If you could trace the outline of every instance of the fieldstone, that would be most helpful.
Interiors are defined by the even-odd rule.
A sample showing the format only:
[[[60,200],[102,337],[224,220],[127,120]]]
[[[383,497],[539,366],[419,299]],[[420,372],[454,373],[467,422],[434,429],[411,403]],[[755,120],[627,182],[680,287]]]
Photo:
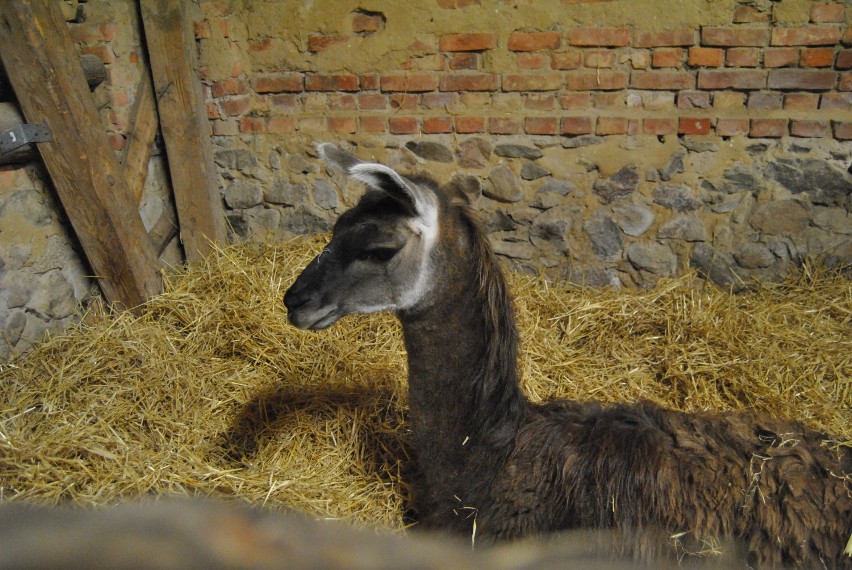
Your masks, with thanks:
[[[419,157],[425,160],[437,162],[448,163],[453,162],[453,154],[449,147],[442,144],[430,141],[410,141],[405,144],[406,148]]]
[[[753,194],[749,193],[744,193],[740,195],[741,197],[740,202],[735,207],[731,215],[731,220],[737,224],[741,224],[745,222],[751,214],[757,201]]]
[[[733,212],[739,205],[742,200],[742,195],[735,195],[721,200],[708,202],[708,206],[712,212],[721,214]]]
[[[625,234],[634,237],[638,237],[644,234],[650,227],[653,223],[655,216],[654,212],[650,209],[639,204],[628,204],[615,207],[613,211],[613,219]]]
[[[512,209],[508,214],[513,221],[519,224],[526,225],[530,225],[534,218],[535,218],[541,214],[541,210],[527,206],[521,206]]]
[[[599,258],[606,260],[610,260],[618,258],[621,252],[623,241],[618,227],[614,221],[608,216],[601,214],[597,214],[590,218],[585,222],[583,227],[584,231],[591,241],[592,249]]]
[[[675,239],[690,242],[702,242],[707,240],[707,234],[703,223],[700,218],[692,214],[676,217],[661,226],[657,232],[658,239]]]
[[[240,239],[248,239],[250,223],[248,218],[243,211],[231,211],[226,213],[226,220],[233,236]]]
[[[530,181],[545,177],[551,174],[550,171],[532,162],[526,162],[522,167],[520,173],[521,178]]]
[[[808,225],[808,211],[799,200],[779,200],[761,204],[751,216],[750,223],[754,228],[766,234],[793,237],[803,232]]]
[[[225,189],[224,196],[224,200],[227,206],[232,209],[244,209],[259,205],[263,200],[263,191],[257,183],[247,180],[242,179],[235,180]]]
[[[305,157],[301,154],[291,154],[287,156],[287,168],[289,172],[299,174],[315,173],[319,171],[319,167],[305,159]]]
[[[492,247],[495,253],[509,258],[516,259],[529,260],[536,256],[537,252],[535,248],[528,242],[522,241],[498,240],[492,240]]]
[[[257,163],[255,156],[249,151],[245,149],[227,149],[214,152],[214,160],[217,165],[225,169],[242,171],[249,168],[255,167]]]
[[[270,239],[277,239],[280,226],[281,214],[276,208],[264,208],[260,207],[253,215],[251,227],[251,232],[255,237],[260,237],[266,241]]]
[[[490,233],[506,231],[511,231],[516,229],[516,225],[508,214],[503,209],[498,209],[491,214],[484,217],[484,221],[483,228],[486,233]]]
[[[325,210],[332,210],[338,207],[339,203],[339,199],[337,193],[332,186],[327,180],[317,180],[314,184],[312,194],[315,204]]]
[[[661,181],[669,181],[675,174],[684,172],[685,168],[684,163],[685,152],[678,152],[673,156],[665,167],[659,173]]]
[[[736,165],[724,171],[722,181],[719,185],[718,190],[728,194],[736,193],[744,191],[749,191],[755,193],[759,193],[763,188],[759,175],[753,170],[742,165]]]
[[[648,243],[640,242],[634,242],[625,247],[625,255],[632,265],[637,269],[647,271],[655,275],[664,276],[669,276],[674,275],[677,267],[677,257],[668,246],[653,242]]]
[[[328,219],[323,216],[322,212],[316,210],[310,206],[302,205],[294,208],[290,208],[281,214],[281,224],[284,229],[294,234],[301,235],[321,233],[330,231],[332,226]]]
[[[690,257],[690,265],[711,281],[719,285],[728,286],[740,283],[740,280],[732,268],[735,262],[732,256],[728,253],[717,249],[706,243],[700,243],[695,246]]]
[[[746,152],[751,155],[754,156],[760,155],[766,153],[769,149],[770,144],[764,143],[757,143],[746,146]]]
[[[704,204],[701,200],[693,195],[691,189],[684,185],[678,184],[664,183],[655,188],[653,192],[654,202],[666,208],[681,212],[698,210]]]
[[[638,187],[640,175],[638,167],[634,165],[628,165],[622,168],[611,177],[605,180],[601,179],[597,180],[593,186],[593,191],[599,198],[602,203],[608,204],[615,200],[628,196],[634,192]]]
[[[760,243],[747,242],[741,248],[733,253],[734,260],[742,267],[749,269],[770,267],[776,261],[776,257],[769,248]]]
[[[604,137],[593,135],[582,135],[577,137],[565,138],[562,142],[562,147],[566,149],[578,148],[593,145],[604,143]]]
[[[568,252],[568,235],[572,226],[572,220],[568,212],[558,208],[554,208],[541,213],[533,219],[530,231],[530,240],[535,247],[540,248],[546,245],[552,247],[557,253],[564,254]]]
[[[766,171],[768,177],[774,180],[794,194],[806,193],[813,203],[828,206],[839,206],[843,205],[852,192],[852,180],[849,175],[834,167],[825,160],[814,158],[799,158],[793,159],[781,158],[768,164]]]
[[[507,166],[499,166],[491,170],[487,181],[483,189],[483,194],[489,198],[502,202],[509,203],[519,202],[523,197],[523,193],[516,175]]]
[[[35,226],[39,227],[49,225],[54,217],[51,209],[48,205],[44,203],[44,197],[38,192],[31,189],[21,189],[13,192],[6,197],[0,196],[3,200],[0,203],[0,219],[13,214],[18,215]]]
[[[281,161],[280,156],[278,152],[274,150],[269,153],[268,157],[268,161],[270,169],[277,171],[281,169]]]
[[[483,168],[488,166],[492,150],[492,144],[483,138],[473,138],[461,142],[458,146],[457,153],[458,163],[461,168]]]
[[[573,185],[567,181],[550,179],[539,187],[530,204],[532,207],[544,210],[551,208],[560,204],[563,197],[573,190]]]
[[[77,307],[77,301],[74,295],[73,287],[59,270],[53,270],[42,276],[32,296],[27,305],[28,309],[46,318],[55,319],[62,319],[71,315]]]
[[[818,206],[814,208],[812,219],[814,225],[827,231],[847,235],[852,234],[852,215],[844,208],[839,207],[835,208],[823,207]]]
[[[455,174],[449,185],[454,185],[466,198],[472,204],[482,193],[482,185],[480,179],[476,176],[460,174]]]
[[[494,153],[495,155],[507,158],[521,158],[533,160],[540,158],[544,155],[541,150],[537,148],[516,144],[505,144],[497,144],[494,148]]]
[[[697,153],[706,152],[714,152],[719,149],[719,145],[713,142],[703,141],[688,137],[687,137],[680,140],[680,144],[685,147],[688,151]]]
[[[304,202],[307,197],[307,187],[303,184],[291,184],[283,180],[277,180],[271,186],[267,186],[264,191],[264,200],[269,203],[288,206],[292,206]]]
[[[20,309],[11,310],[3,326],[3,336],[6,343],[13,347],[18,343],[26,325],[27,319],[25,311]]]

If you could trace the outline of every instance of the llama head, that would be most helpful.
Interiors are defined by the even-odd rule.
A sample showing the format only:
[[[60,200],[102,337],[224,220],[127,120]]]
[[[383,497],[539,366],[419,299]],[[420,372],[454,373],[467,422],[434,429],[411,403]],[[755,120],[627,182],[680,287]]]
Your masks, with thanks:
[[[320,144],[317,149],[326,162],[367,185],[367,191],[357,205],[343,214],[335,224],[331,241],[305,269],[286,293],[284,300],[290,322],[300,328],[323,329],[347,314],[407,310],[415,307],[426,299],[433,286],[431,257],[438,234],[438,197],[431,186],[405,177],[384,165],[361,161],[329,144]]]

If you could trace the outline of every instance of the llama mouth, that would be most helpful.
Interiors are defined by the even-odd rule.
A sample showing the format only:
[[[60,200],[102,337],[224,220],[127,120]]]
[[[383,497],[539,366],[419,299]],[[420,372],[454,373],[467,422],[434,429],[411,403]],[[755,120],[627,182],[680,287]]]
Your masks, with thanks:
[[[340,317],[337,308],[333,306],[324,311],[315,311],[308,313],[304,313],[296,311],[290,311],[288,317],[289,321],[298,328],[309,330],[322,330],[334,324]]]

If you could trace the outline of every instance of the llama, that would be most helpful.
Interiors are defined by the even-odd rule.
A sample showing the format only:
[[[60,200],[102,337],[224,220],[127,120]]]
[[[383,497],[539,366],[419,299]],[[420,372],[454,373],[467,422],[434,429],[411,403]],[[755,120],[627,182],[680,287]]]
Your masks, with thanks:
[[[291,324],[303,329],[323,329],[347,314],[393,311],[401,322],[408,357],[411,439],[423,481],[412,490],[423,525],[492,542],[576,528],[611,528],[630,536],[654,536],[735,539],[745,549],[750,563],[762,566],[790,565],[852,568],[852,558],[843,552],[852,531],[852,449],[827,445],[829,437],[794,422],[730,413],[716,415],[680,413],[646,403],[608,405],[563,401],[535,404],[526,399],[519,385],[517,359],[519,339],[509,290],[490,246],[453,181],[442,188],[427,177],[405,177],[385,165],[363,162],[327,143],[317,147],[326,162],[368,186],[359,204],[339,216],[330,243],[303,271],[283,297]]]

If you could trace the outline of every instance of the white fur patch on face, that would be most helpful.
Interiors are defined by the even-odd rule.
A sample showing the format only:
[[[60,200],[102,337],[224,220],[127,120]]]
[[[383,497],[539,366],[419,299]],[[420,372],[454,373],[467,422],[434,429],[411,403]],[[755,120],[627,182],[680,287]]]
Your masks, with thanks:
[[[424,212],[413,221],[415,231],[420,237],[420,262],[417,277],[413,287],[405,292],[400,299],[400,309],[410,309],[422,300],[431,288],[433,268],[432,269],[431,255],[438,237],[438,210],[435,204],[429,203]]]

